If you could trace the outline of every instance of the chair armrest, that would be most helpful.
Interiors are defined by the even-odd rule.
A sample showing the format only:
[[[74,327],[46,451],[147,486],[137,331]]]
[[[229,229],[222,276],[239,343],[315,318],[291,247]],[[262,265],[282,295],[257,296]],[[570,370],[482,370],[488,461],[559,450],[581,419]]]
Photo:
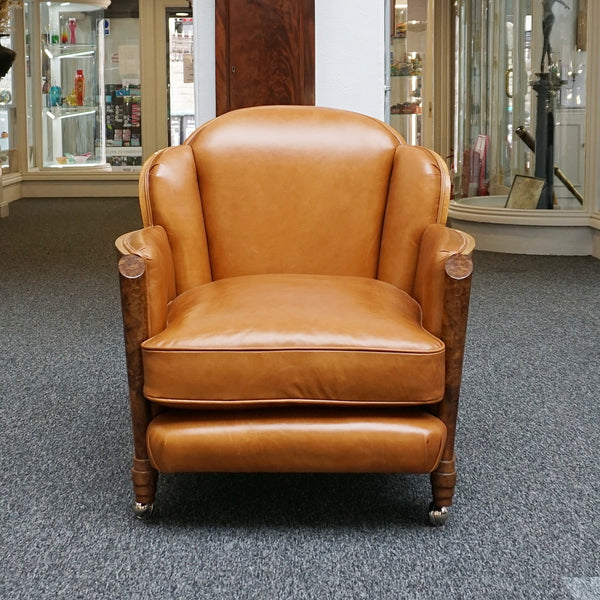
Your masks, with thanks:
[[[423,235],[420,246],[413,295],[422,307],[423,315],[423,325],[428,331],[441,338],[442,334],[442,323],[444,312],[445,279],[447,275],[452,277],[452,273],[447,273],[450,266],[448,259],[455,255],[470,257],[475,245],[474,239],[466,233],[438,224],[433,224],[428,227]]]
[[[431,332],[442,339],[445,345],[445,389],[443,401],[430,409],[445,423],[447,430],[447,439],[439,466],[431,475],[431,480],[435,507],[451,506],[456,482],[455,454],[454,450],[457,414],[459,400],[473,265],[471,255],[475,245],[473,238],[465,233],[436,224],[426,229],[421,242],[414,291],[414,296],[421,304],[423,311],[423,324]]]
[[[121,280],[122,302],[125,307],[126,296],[133,294],[140,296],[136,302],[144,305],[146,337],[150,337],[163,330],[166,325],[167,305],[176,295],[175,275],[171,250],[165,230],[159,226],[153,226],[121,235],[116,241],[115,245],[120,256],[119,265]],[[133,280],[138,289],[134,292]]]
[[[159,409],[148,402],[143,393],[144,378],[141,343],[165,327],[168,302],[175,297],[175,278],[171,250],[165,230],[157,225],[121,235],[115,243],[119,258],[119,270],[131,417],[134,447],[134,459],[132,473],[137,503],[152,504],[154,500],[157,473],[150,464],[146,444],[146,432],[148,424]]]

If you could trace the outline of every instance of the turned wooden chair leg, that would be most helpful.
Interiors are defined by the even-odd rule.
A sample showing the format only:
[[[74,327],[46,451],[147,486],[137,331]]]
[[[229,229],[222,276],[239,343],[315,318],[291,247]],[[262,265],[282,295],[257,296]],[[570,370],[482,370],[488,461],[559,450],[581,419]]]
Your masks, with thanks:
[[[136,517],[143,520],[149,518],[153,512],[156,489],[157,477],[157,473],[151,466],[148,459],[139,459],[134,457],[133,462],[133,467],[131,472],[134,489],[135,499],[133,506],[133,510]]]
[[[444,524],[447,518],[449,509],[452,503],[456,482],[455,457],[450,460],[441,460],[437,470],[432,473],[430,477],[431,481],[433,501],[430,507],[429,517],[432,524],[436,525],[440,525]]]

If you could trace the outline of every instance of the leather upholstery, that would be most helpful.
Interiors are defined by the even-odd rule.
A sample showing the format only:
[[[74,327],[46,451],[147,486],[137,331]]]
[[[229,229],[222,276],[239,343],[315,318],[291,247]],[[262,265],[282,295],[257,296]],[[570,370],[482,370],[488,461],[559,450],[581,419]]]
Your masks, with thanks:
[[[249,110],[251,114],[234,111],[198,130],[187,142],[194,152],[214,279],[250,274],[279,272],[348,275],[371,277],[376,276],[382,221],[395,150],[401,141],[394,131],[379,127],[374,128],[372,119],[361,115],[345,118],[336,111],[315,111],[313,107],[291,107],[274,116],[272,112],[261,107]]]
[[[399,146],[396,151],[393,168],[389,184],[389,193],[384,220],[377,278],[389,282],[412,295],[422,237],[429,224],[445,224],[447,216],[450,191],[450,181],[447,167],[435,153],[423,147],[411,146]]]
[[[157,152],[147,163],[140,179],[140,197],[144,226],[163,225],[172,244],[178,293],[213,279],[261,273],[303,273],[376,277],[412,293],[421,238],[430,223],[445,223],[449,200],[450,182],[446,167],[436,154],[422,147],[407,146],[393,129],[364,115],[323,108],[293,106],[277,108],[276,116],[269,106],[230,112],[200,127],[183,146]]]
[[[194,286],[211,280],[211,271],[204,225],[203,209],[199,194],[196,172],[191,151],[188,146],[177,146],[157,152],[144,165],[139,182],[143,226],[162,225],[167,233],[173,255],[176,278],[177,294]]]
[[[437,224],[433,224],[428,226],[424,233],[420,244],[413,296],[420,305],[423,311],[423,326],[430,332],[438,337],[442,335],[442,312],[440,308],[443,302],[443,284],[445,272],[444,268],[447,258],[454,254],[470,255],[474,248],[474,239],[466,233]]]

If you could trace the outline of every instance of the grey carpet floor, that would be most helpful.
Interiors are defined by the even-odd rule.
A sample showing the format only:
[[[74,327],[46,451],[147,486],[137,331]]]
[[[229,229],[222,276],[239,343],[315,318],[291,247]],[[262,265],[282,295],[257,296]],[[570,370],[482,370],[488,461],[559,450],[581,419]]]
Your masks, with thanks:
[[[144,524],[132,518],[129,474],[131,450],[125,370],[113,238],[140,225],[135,201],[91,199],[87,200],[23,200],[11,205],[11,216],[0,223],[0,599],[99,598],[103,599],[199,598],[214,599],[572,599],[600,598],[600,339],[600,261],[583,257],[538,257],[477,253],[458,436],[459,482],[451,518],[444,528],[430,528],[425,521],[430,489],[427,477],[387,475],[178,475],[161,477],[155,519]]]

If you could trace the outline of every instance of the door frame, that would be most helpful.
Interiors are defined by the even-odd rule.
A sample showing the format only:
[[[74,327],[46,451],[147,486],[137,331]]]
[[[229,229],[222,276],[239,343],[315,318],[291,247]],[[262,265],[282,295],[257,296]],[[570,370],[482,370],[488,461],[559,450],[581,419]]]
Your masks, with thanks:
[[[168,146],[168,45],[166,19],[166,12],[168,8],[180,8],[190,10],[186,0],[165,0],[139,1],[141,69],[142,118],[142,136],[143,160],[145,160],[155,151]],[[157,123],[165,123],[164,127],[157,127]]]

